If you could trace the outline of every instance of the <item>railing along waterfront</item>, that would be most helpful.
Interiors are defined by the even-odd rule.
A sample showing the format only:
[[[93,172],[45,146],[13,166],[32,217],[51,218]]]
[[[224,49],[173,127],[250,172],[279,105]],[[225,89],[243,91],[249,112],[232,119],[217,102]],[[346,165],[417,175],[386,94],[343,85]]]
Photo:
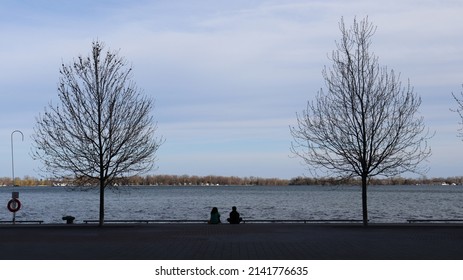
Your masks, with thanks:
[[[243,219],[242,223],[305,223],[303,224],[312,223],[361,223],[363,220],[351,219],[328,219],[330,220],[324,219],[289,219],[282,220],[284,219],[273,219],[275,220],[267,219],[248,219],[250,220]],[[103,222],[107,224],[112,223],[137,223],[141,224],[158,223],[207,223],[209,220],[145,220],[106,220]],[[99,223],[99,220],[83,220],[83,223],[87,224],[92,223]]]

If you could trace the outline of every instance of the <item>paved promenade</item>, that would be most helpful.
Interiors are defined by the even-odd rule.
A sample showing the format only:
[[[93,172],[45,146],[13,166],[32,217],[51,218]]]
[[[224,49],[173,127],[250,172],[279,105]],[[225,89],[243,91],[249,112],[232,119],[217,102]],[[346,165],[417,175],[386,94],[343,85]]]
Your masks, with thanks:
[[[347,260],[382,260],[393,259],[397,260],[418,259],[463,259],[463,225],[372,225],[367,228],[356,225],[267,224],[214,225],[200,224],[154,224],[152,225],[109,225],[99,228],[93,225],[0,225],[0,258],[14,260],[67,260],[119,259],[124,260],[152,260],[161,259],[168,260],[237,259],[241,260],[252,259],[264,260],[268,259]]]

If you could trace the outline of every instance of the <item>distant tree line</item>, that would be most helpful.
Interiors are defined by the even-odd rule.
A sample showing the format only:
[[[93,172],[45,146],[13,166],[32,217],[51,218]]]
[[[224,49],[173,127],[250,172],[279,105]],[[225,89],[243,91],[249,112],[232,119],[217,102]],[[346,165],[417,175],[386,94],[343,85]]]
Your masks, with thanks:
[[[341,179],[330,177],[315,178],[311,177],[297,177],[290,179],[268,178],[255,177],[219,176],[214,175],[206,176],[174,175],[148,175],[146,176],[133,176],[116,180],[116,185],[141,186],[177,186],[220,185],[236,185],[277,186],[300,185],[324,185],[328,186],[335,185],[361,185],[360,179]],[[371,178],[370,185],[451,185],[463,185],[463,176],[455,176],[457,177],[413,178],[404,178],[400,177],[386,178]],[[66,178],[60,179],[40,179],[29,176],[24,176],[23,178],[15,177],[15,184],[19,186],[39,186],[74,185],[80,185],[79,180]],[[0,177],[0,186],[12,186],[12,181],[11,177]]]
[[[463,176],[457,176],[455,177],[441,177],[429,178],[425,177],[419,178],[405,178],[401,177],[381,178],[371,178],[369,184],[372,185],[463,185]],[[361,179],[341,179],[329,177],[324,178],[296,177],[289,180],[289,185],[357,185],[361,186]]]
[[[139,186],[137,185],[144,186],[168,185],[177,186],[182,185],[186,186],[209,185],[263,185],[274,186],[289,185],[290,180],[275,178],[264,178],[251,176],[249,177],[225,176],[218,176],[214,175],[202,176],[176,175],[148,175],[146,176],[134,176],[116,179],[114,183],[118,185]],[[30,176],[26,176],[23,178],[15,177],[15,184],[21,186],[36,186],[71,185],[81,185],[86,184],[86,182],[78,179],[67,178],[55,179],[38,179]],[[0,178],[0,185],[12,185],[12,179],[9,177]]]
[[[210,175],[206,176],[173,175],[149,175],[147,176],[137,176],[121,179],[118,183],[122,185],[186,185],[184,186],[192,185],[268,185],[273,186],[288,185],[290,180],[275,178],[265,178],[250,176],[252,177],[223,176]]]
[[[15,177],[15,181],[14,184],[17,186],[49,186],[53,184],[53,180],[43,179],[39,179],[34,177],[28,176],[24,176],[23,178]],[[0,177],[0,186],[9,186],[13,185],[13,182],[12,178],[10,177]]]

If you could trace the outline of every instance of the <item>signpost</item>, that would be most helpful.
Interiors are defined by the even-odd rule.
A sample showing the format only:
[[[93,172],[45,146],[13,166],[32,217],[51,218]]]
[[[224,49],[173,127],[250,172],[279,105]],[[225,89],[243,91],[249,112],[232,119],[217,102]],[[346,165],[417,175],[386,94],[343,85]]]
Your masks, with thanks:
[[[12,192],[12,199],[8,202],[7,207],[9,211],[13,213],[13,221],[12,219],[13,224],[15,224],[15,220],[16,212],[20,210],[21,206],[21,204],[19,200],[19,192]]]

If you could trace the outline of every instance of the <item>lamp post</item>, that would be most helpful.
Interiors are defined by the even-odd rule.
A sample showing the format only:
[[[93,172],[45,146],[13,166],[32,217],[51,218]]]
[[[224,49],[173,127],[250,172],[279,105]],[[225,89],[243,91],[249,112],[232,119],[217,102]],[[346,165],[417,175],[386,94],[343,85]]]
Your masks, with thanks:
[[[23,133],[19,130],[14,130],[11,134],[11,148],[12,170],[12,178],[13,186],[15,186],[15,182],[14,169],[14,161],[13,144],[13,136],[16,132],[20,133],[22,137],[22,141],[24,141],[24,137]]]

